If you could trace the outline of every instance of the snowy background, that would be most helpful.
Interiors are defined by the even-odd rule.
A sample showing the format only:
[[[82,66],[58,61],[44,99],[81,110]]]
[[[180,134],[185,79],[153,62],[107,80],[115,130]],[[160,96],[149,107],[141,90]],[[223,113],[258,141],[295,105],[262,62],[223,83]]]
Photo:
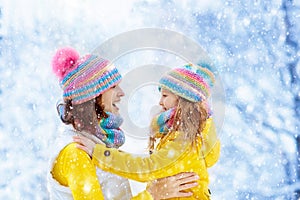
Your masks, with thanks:
[[[89,0],[57,1],[29,0],[25,1],[11,0],[0,0],[0,154],[0,199],[48,199],[46,184],[46,176],[51,145],[61,125],[56,113],[55,105],[62,95],[56,77],[51,73],[50,61],[56,49],[63,46],[72,46],[82,54],[89,52],[106,40],[118,34],[135,29],[149,27],[163,28],[179,32],[198,42],[210,55],[221,75],[226,96],[226,106],[225,119],[221,133],[222,149],[220,161],[210,170],[211,180],[212,199],[220,200],[245,199],[297,199],[300,195],[300,167],[298,158],[300,149],[299,127],[300,123],[300,65],[299,61],[300,23],[300,1],[286,0],[225,1],[217,0],[157,1],[105,1]],[[125,73],[128,68],[123,68],[120,72]],[[125,147],[131,147],[129,140]],[[143,141],[138,141],[143,149]],[[137,101],[142,105],[144,101]]]

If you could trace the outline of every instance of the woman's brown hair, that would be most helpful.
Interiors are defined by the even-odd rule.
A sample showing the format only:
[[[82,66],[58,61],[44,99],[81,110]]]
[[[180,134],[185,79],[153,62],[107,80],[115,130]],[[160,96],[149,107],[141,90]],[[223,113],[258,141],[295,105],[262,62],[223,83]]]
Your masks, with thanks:
[[[72,124],[75,129],[78,130],[84,129],[93,125],[95,125],[96,121],[98,121],[103,118],[107,118],[108,116],[104,111],[104,107],[102,104],[102,95],[100,95],[95,98],[86,102],[76,105],[72,105],[72,100],[68,100],[63,103],[57,105],[57,109],[61,119],[65,124]],[[80,121],[80,126],[79,126],[75,123],[76,119]]]

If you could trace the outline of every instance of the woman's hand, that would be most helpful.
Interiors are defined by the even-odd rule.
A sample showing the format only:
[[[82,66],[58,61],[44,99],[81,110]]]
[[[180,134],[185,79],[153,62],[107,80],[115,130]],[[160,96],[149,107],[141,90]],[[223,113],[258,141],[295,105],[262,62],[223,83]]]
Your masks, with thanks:
[[[191,188],[196,186],[199,184],[196,182],[199,178],[200,177],[196,174],[191,172],[184,172],[176,175],[159,179],[153,181],[148,185],[147,189],[148,191],[152,196],[154,200],[165,199],[176,197],[187,197],[192,196],[192,192],[183,192],[183,190]]]
[[[73,136],[73,141],[77,143],[77,148],[84,150],[85,152],[89,154],[90,157],[92,157],[93,151],[96,144],[95,142],[88,138],[83,136]]]

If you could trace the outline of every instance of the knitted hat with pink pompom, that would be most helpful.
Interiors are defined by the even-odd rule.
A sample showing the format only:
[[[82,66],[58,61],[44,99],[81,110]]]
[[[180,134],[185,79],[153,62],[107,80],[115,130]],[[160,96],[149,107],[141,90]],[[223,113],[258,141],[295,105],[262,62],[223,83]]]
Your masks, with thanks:
[[[53,71],[59,79],[61,86],[63,90],[63,96],[64,100],[72,100],[72,105],[80,104],[84,102],[88,101],[98,96],[117,84],[121,81],[121,76],[116,68],[107,60],[96,55],[90,55],[92,54],[85,55],[81,59],[77,51],[69,47],[65,47],[67,48],[62,48],[57,51],[52,60],[52,67]]]

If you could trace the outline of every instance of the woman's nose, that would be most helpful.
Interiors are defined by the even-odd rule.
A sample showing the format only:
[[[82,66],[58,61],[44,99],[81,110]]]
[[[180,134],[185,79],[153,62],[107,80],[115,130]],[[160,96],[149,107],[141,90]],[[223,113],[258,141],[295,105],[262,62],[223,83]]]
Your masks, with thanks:
[[[125,96],[125,94],[123,90],[119,87],[118,96]]]

